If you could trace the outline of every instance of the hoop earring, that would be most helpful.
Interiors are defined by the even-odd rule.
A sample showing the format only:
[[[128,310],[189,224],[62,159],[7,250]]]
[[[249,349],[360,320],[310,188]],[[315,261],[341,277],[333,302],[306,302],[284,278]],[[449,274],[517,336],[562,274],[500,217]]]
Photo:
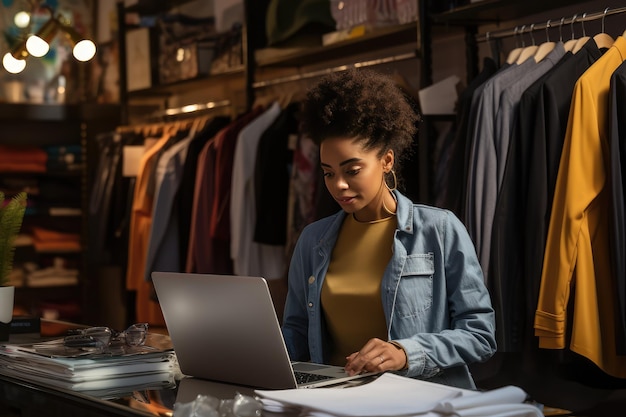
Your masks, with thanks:
[[[389,191],[392,192],[397,189],[397,177],[394,170],[392,169],[390,172],[392,176],[393,180],[393,187],[389,187],[386,180],[385,179],[385,184]]]

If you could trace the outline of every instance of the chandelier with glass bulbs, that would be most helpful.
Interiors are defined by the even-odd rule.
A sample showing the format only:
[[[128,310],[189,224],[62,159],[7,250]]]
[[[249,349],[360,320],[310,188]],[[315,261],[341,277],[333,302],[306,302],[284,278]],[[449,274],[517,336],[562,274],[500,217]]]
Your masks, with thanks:
[[[15,74],[19,73],[25,69],[26,65],[26,60],[29,56],[38,57],[42,57],[46,55],[50,48],[50,42],[58,35],[65,37],[73,47],[72,52],[73,56],[79,61],[84,62],[91,60],[95,55],[96,51],[96,45],[92,40],[84,38],[71,26],[70,22],[61,15],[54,16],[54,12],[49,6],[40,6],[50,11],[50,18],[41,27],[37,32],[28,34],[25,38],[20,40],[11,50],[5,54],[2,60],[3,65],[6,71]],[[27,27],[30,22],[30,14],[27,12],[20,12],[15,15],[14,21],[18,27]]]

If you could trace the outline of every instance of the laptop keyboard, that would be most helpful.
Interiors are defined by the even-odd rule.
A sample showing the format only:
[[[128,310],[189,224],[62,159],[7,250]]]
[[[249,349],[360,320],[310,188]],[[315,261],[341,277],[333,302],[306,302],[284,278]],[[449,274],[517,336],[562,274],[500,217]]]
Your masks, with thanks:
[[[296,380],[299,385],[302,384],[318,381],[324,380],[332,378],[331,376],[316,374],[296,371],[294,372]]]

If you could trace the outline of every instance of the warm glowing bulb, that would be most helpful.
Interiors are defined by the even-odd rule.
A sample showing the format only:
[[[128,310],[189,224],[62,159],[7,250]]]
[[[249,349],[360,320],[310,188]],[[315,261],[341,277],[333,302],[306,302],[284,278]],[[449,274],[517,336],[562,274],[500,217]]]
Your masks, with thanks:
[[[14,58],[10,52],[4,55],[3,60],[3,65],[6,70],[11,73],[15,74],[19,73],[24,70],[26,64],[25,60],[21,60]]]
[[[96,52],[96,47],[93,41],[88,39],[84,39],[77,43],[76,44],[73,49],[73,54],[76,59],[83,62],[88,61],[93,58]]]
[[[26,48],[30,55],[37,57],[41,57],[47,54],[49,50],[49,44],[44,40],[38,36],[32,35],[27,38],[26,44]]]
[[[19,11],[14,17],[14,22],[16,26],[20,28],[24,28],[28,26],[30,22],[30,14],[24,11]]]

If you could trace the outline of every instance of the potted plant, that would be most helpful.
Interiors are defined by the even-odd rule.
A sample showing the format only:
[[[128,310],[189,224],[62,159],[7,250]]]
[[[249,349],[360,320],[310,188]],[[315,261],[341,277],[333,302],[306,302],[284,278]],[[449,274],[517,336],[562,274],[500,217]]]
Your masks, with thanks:
[[[0,340],[7,340],[10,333],[10,323],[12,319],[14,300],[14,287],[10,284],[9,275],[13,267],[13,261],[15,249],[14,242],[17,235],[20,231],[26,207],[27,194],[23,192],[18,193],[6,202],[4,193],[0,191]]]

